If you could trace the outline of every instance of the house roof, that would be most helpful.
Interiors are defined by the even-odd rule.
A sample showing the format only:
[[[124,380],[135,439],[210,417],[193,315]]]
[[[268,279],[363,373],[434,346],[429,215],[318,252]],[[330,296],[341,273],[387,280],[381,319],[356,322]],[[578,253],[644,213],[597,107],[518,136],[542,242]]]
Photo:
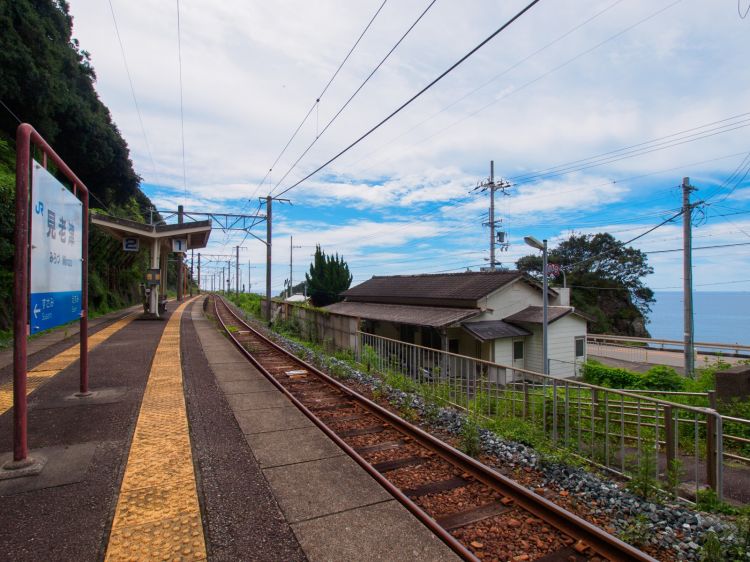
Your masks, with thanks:
[[[385,321],[397,323],[441,328],[468,319],[481,313],[480,309],[470,308],[451,308],[424,306],[417,306],[359,302],[338,302],[324,308],[333,313],[370,320]]]
[[[446,274],[431,274],[388,276],[376,276],[342,293],[348,301],[388,302],[393,303],[406,301],[410,304],[439,304],[435,301],[473,302],[516,280],[525,276],[519,271],[495,271],[493,272],[469,272]]]
[[[518,312],[503,319],[504,321],[512,323],[524,323],[543,324],[543,306],[529,306]],[[576,312],[574,307],[564,306],[548,306],[548,323],[551,323],[569,314],[573,313],[582,318],[587,319],[584,315]]]
[[[470,334],[480,340],[485,341],[513,337],[530,336],[530,332],[520,327],[508,323],[502,320],[491,321],[467,322],[462,323],[462,327],[467,330]]]

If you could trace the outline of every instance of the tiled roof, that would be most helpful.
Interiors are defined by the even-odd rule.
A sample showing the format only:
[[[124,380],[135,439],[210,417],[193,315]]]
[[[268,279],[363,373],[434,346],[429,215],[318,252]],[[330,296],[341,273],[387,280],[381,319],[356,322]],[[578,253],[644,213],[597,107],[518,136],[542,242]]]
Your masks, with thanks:
[[[514,326],[501,320],[495,320],[493,321],[465,322],[461,324],[467,331],[477,338],[483,341],[512,337],[530,336],[530,332],[520,327]]]
[[[417,306],[356,302],[338,302],[324,308],[332,313],[372,320],[386,321],[403,324],[407,324],[440,328],[450,325],[480,314],[481,310],[475,309],[449,308],[422,306]]]
[[[468,272],[449,274],[433,274],[390,276],[376,276],[342,293],[347,300],[366,301],[373,299],[392,302],[402,299],[410,301],[475,301],[486,296],[511,282],[524,276],[519,271],[497,271],[495,272]]]
[[[503,319],[504,321],[512,323],[526,323],[543,324],[543,306],[529,306],[518,312]],[[548,323],[551,323],[575,311],[574,307],[562,306],[548,306]]]

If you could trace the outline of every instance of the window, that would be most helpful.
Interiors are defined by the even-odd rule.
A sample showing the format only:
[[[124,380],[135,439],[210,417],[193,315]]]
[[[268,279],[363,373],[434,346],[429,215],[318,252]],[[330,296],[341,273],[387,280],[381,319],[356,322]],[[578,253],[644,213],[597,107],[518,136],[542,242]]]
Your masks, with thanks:
[[[517,360],[523,360],[524,356],[524,341],[513,341],[513,357],[514,361]]]
[[[450,339],[449,342],[449,352],[451,353],[458,354],[459,352],[459,340],[457,339]]]
[[[585,337],[575,337],[575,354],[576,358],[584,357],[585,353]]]

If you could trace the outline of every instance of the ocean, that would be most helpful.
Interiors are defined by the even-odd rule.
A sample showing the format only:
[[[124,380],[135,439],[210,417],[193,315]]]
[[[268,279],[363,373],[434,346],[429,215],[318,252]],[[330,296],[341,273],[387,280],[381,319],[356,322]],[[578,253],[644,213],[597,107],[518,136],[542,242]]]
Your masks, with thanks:
[[[747,326],[750,319],[750,292],[694,292],[694,314],[695,340],[705,342],[732,343],[750,345],[750,331]],[[647,328],[653,338],[683,340],[683,300],[681,292],[655,292],[656,301],[652,306]]]

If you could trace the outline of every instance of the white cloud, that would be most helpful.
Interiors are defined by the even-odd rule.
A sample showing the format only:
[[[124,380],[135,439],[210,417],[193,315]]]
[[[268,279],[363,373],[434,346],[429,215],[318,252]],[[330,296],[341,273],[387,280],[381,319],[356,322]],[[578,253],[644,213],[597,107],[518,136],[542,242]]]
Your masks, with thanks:
[[[748,46],[747,22],[739,19],[733,6],[686,0],[608,42],[615,35],[670,4],[672,0],[642,0],[605,4],[593,0],[541,3],[398,116],[320,174],[287,194],[317,222],[313,225],[281,220],[278,231],[311,238],[355,257],[407,243],[415,254],[436,254],[433,270],[446,261],[438,251],[450,237],[452,253],[485,250],[487,231],[480,226],[488,197],[466,193],[486,176],[492,158],[498,177],[510,177],[639,143],[747,111],[745,91],[750,87],[750,74],[741,72]],[[236,213],[237,202],[265,192],[276,183],[426,4],[420,0],[388,3],[271,174],[269,182],[255,194],[256,186],[381,2],[347,3],[333,0],[256,3],[227,0],[217,3],[181,2],[187,207]],[[155,0],[113,1],[155,166],[151,161],[133,103],[107,4],[92,0],[71,0],[75,36],[91,54],[98,78],[97,90],[129,143],[137,171],[150,183],[161,187],[154,198],[156,206],[172,208],[184,202],[175,7]],[[550,240],[574,226],[580,230],[596,222],[622,228],[616,218],[679,206],[679,194],[669,190],[686,174],[711,186],[734,170],[742,157],[681,169],[681,165],[746,151],[746,128],[517,187],[498,204],[514,241],[524,234],[543,232]],[[335,154],[434,78],[523,5],[521,0],[503,3],[483,0],[468,10],[458,3],[438,3],[279,187],[289,186]],[[680,276],[669,256],[652,260],[668,285]],[[516,63],[603,10],[600,16],[516,67]],[[319,219],[323,211],[345,207],[360,213],[358,218]],[[750,199],[742,185],[730,198],[737,205]],[[641,181],[625,182],[625,178],[679,168]],[[236,237],[215,236],[213,244],[237,244]],[[262,246],[248,251],[252,260],[263,260]],[[504,259],[521,252],[515,244]],[[485,88],[466,95],[498,74]]]

